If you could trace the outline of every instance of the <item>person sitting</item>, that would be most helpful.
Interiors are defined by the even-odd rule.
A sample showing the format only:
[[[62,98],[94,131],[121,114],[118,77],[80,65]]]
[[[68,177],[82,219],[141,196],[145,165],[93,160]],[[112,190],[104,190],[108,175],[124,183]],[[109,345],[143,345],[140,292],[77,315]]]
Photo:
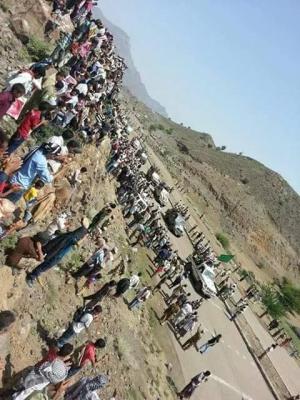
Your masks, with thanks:
[[[42,249],[42,243],[39,234],[32,237],[25,237],[19,238],[15,248],[9,250],[7,254],[6,260],[5,262],[8,266],[16,268],[19,264],[22,258],[32,258],[40,262],[44,260],[44,255]]]
[[[27,223],[31,221],[32,215],[30,211],[31,207],[32,207],[36,204],[38,195],[40,190],[44,187],[44,182],[38,179],[34,184],[24,195],[24,199],[26,202],[26,207],[24,217],[23,219],[25,223]]]
[[[47,162],[47,157],[56,153],[60,150],[60,147],[54,144],[49,143],[45,143],[31,151],[24,157],[22,166],[10,179],[10,184],[17,184],[20,186],[20,190],[18,192],[10,194],[8,197],[8,199],[15,203],[19,201],[25,192],[30,188],[32,184],[37,178],[41,179],[45,183],[52,183],[53,178],[48,169]]]

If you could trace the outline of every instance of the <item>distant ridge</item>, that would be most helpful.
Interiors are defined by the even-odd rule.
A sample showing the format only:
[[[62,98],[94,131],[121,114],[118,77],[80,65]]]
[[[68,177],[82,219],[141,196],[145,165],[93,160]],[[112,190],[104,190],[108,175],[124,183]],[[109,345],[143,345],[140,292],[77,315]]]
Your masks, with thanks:
[[[119,53],[126,61],[128,68],[125,74],[124,80],[124,84],[135,97],[146,105],[154,111],[160,114],[165,117],[169,117],[168,116],[166,109],[157,101],[152,98],[149,94],[141,78],[140,74],[136,68],[131,54],[130,38],[124,31],[107,20],[99,8],[95,8],[95,16],[103,21],[104,24],[114,36],[116,46]]]

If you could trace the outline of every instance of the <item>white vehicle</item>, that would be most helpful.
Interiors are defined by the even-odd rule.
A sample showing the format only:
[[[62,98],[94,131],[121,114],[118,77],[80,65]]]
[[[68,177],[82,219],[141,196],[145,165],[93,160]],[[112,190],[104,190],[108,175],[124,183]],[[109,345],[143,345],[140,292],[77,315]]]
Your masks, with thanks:
[[[155,172],[154,171],[151,177],[152,182],[157,185],[159,185],[161,182],[160,176]]]
[[[164,219],[166,224],[168,228],[176,237],[180,237],[184,235],[185,233],[185,221],[181,214],[175,209],[173,207],[172,209],[168,209],[164,215]]]
[[[191,272],[190,276],[196,291],[203,295],[207,298],[216,297],[217,291],[214,281],[215,281],[215,275],[214,268],[204,263],[198,265],[191,260],[192,265],[191,266]]]
[[[161,206],[166,206],[168,202],[169,198],[169,194],[167,190],[164,187],[160,186],[156,188],[154,194],[155,198]]]

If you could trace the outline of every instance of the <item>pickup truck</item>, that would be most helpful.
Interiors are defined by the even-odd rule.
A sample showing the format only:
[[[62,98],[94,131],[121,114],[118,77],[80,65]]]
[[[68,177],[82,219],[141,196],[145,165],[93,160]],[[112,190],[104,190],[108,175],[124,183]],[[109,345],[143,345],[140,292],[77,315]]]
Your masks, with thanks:
[[[196,264],[193,259],[189,259],[190,263],[190,267],[191,271],[190,278],[195,289],[198,293],[202,295],[206,298],[210,298],[216,296],[217,290],[214,282],[215,276],[214,268],[206,264],[207,263]]]

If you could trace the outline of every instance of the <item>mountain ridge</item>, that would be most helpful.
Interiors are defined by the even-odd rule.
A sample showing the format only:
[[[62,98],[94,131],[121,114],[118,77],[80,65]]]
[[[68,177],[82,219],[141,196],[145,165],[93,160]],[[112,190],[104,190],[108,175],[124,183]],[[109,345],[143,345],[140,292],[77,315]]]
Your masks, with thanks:
[[[165,117],[169,117],[168,116],[166,109],[156,100],[152,98],[149,94],[145,85],[142,80],[141,76],[135,65],[131,52],[130,38],[127,33],[107,19],[99,8],[95,8],[95,12],[94,13],[96,17],[101,19],[110,32],[114,35],[115,42],[118,53],[124,58],[128,68],[125,73],[123,83],[135,97],[140,101],[144,103],[152,110],[156,112]]]

